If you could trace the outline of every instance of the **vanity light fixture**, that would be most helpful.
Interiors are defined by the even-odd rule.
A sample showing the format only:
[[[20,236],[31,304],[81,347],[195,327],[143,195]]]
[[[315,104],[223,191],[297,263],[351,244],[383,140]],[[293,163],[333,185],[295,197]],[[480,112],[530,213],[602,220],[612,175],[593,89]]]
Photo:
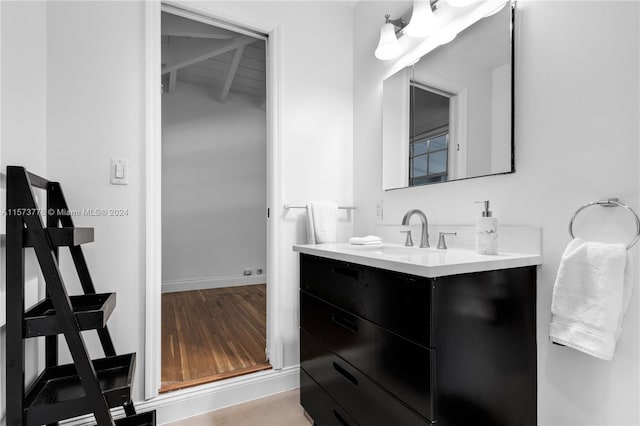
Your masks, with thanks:
[[[414,38],[423,38],[433,33],[436,19],[433,12],[437,0],[414,0],[412,13],[409,24],[402,18],[391,20],[389,14],[385,15],[385,24],[381,27],[379,43],[375,51],[375,56],[381,60],[389,60],[397,58],[400,54],[402,50],[398,37],[405,35]]]
[[[385,17],[385,24],[381,27],[379,43],[375,51],[375,56],[381,60],[389,60],[398,57],[401,52],[400,44],[396,35],[396,26],[400,30],[407,25],[403,19],[391,20],[388,13]]]
[[[417,43],[401,38],[405,35],[416,39],[425,38],[424,42],[416,40],[421,46],[427,43],[429,50],[448,43],[455,39],[459,31],[467,26],[460,24],[461,20],[458,16],[452,20],[451,16],[461,15],[448,9],[442,19],[435,16],[434,11],[440,9],[442,2],[449,6],[462,9],[461,13],[468,16],[467,18],[476,20],[496,14],[507,4],[508,0],[414,0],[410,21],[408,25],[402,18],[391,20],[389,14],[385,15],[385,24],[381,27],[379,42],[374,55],[381,60],[391,60],[397,58],[410,47]],[[464,10],[464,8],[468,6],[470,10]],[[442,20],[451,22],[441,22]]]
[[[417,38],[426,36],[433,32],[435,20],[432,7],[430,0],[414,0],[413,4],[413,8],[409,24],[404,28],[404,33],[411,37]]]

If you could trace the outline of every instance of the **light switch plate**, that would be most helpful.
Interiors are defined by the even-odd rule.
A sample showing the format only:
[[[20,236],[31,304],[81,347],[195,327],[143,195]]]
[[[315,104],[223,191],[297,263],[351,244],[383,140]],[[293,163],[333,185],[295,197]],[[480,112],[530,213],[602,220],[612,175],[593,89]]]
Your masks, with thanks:
[[[110,173],[110,183],[114,185],[127,185],[128,183],[129,168],[128,167],[128,160],[112,158],[111,160]]]

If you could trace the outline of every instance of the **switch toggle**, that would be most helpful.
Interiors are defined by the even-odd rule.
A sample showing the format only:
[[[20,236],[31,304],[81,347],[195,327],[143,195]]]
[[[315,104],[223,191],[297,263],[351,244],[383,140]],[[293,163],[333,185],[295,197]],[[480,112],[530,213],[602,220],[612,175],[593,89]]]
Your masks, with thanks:
[[[122,163],[118,162],[115,165],[115,178],[119,179],[123,179],[124,177],[124,169]]]
[[[128,185],[128,161],[123,159],[116,159],[112,158],[111,160],[110,183],[116,185]]]

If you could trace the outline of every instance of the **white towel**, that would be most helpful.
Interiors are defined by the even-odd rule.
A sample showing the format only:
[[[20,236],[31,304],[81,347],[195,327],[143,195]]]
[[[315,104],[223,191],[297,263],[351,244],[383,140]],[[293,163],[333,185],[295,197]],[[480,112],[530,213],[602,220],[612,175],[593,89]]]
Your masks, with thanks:
[[[382,244],[382,239],[378,236],[370,235],[368,235],[364,237],[354,237],[350,238],[349,243],[353,245],[377,245]]]
[[[329,202],[313,202],[306,205],[307,215],[307,235],[309,244],[334,243],[337,238],[337,204]]]
[[[554,287],[551,311],[550,337],[551,341],[576,349],[598,358],[608,360],[613,358],[616,342],[620,334],[623,318],[628,304],[631,291],[630,263],[625,245],[590,242],[577,238],[569,243],[562,257]]]

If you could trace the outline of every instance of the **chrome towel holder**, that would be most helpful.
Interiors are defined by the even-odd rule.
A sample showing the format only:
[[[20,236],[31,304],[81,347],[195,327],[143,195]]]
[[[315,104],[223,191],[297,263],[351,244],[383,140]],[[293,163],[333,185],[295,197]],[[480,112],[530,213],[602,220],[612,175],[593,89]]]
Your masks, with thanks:
[[[590,202],[585,204],[576,210],[572,217],[570,221],[569,228],[569,233],[573,239],[575,237],[573,231],[573,226],[574,220],[579,213],[583,210],[589,207],[594,205],[598,205],[602,207],[621,207],[630,212],[634,216],[636,223],[636,233],[634,237],[631,241],[626,247],[627,250],[631,249],[638,241],[640,238],[640,218],[636,212],[630,207],[621,202],[618,198],[608,198]]]

